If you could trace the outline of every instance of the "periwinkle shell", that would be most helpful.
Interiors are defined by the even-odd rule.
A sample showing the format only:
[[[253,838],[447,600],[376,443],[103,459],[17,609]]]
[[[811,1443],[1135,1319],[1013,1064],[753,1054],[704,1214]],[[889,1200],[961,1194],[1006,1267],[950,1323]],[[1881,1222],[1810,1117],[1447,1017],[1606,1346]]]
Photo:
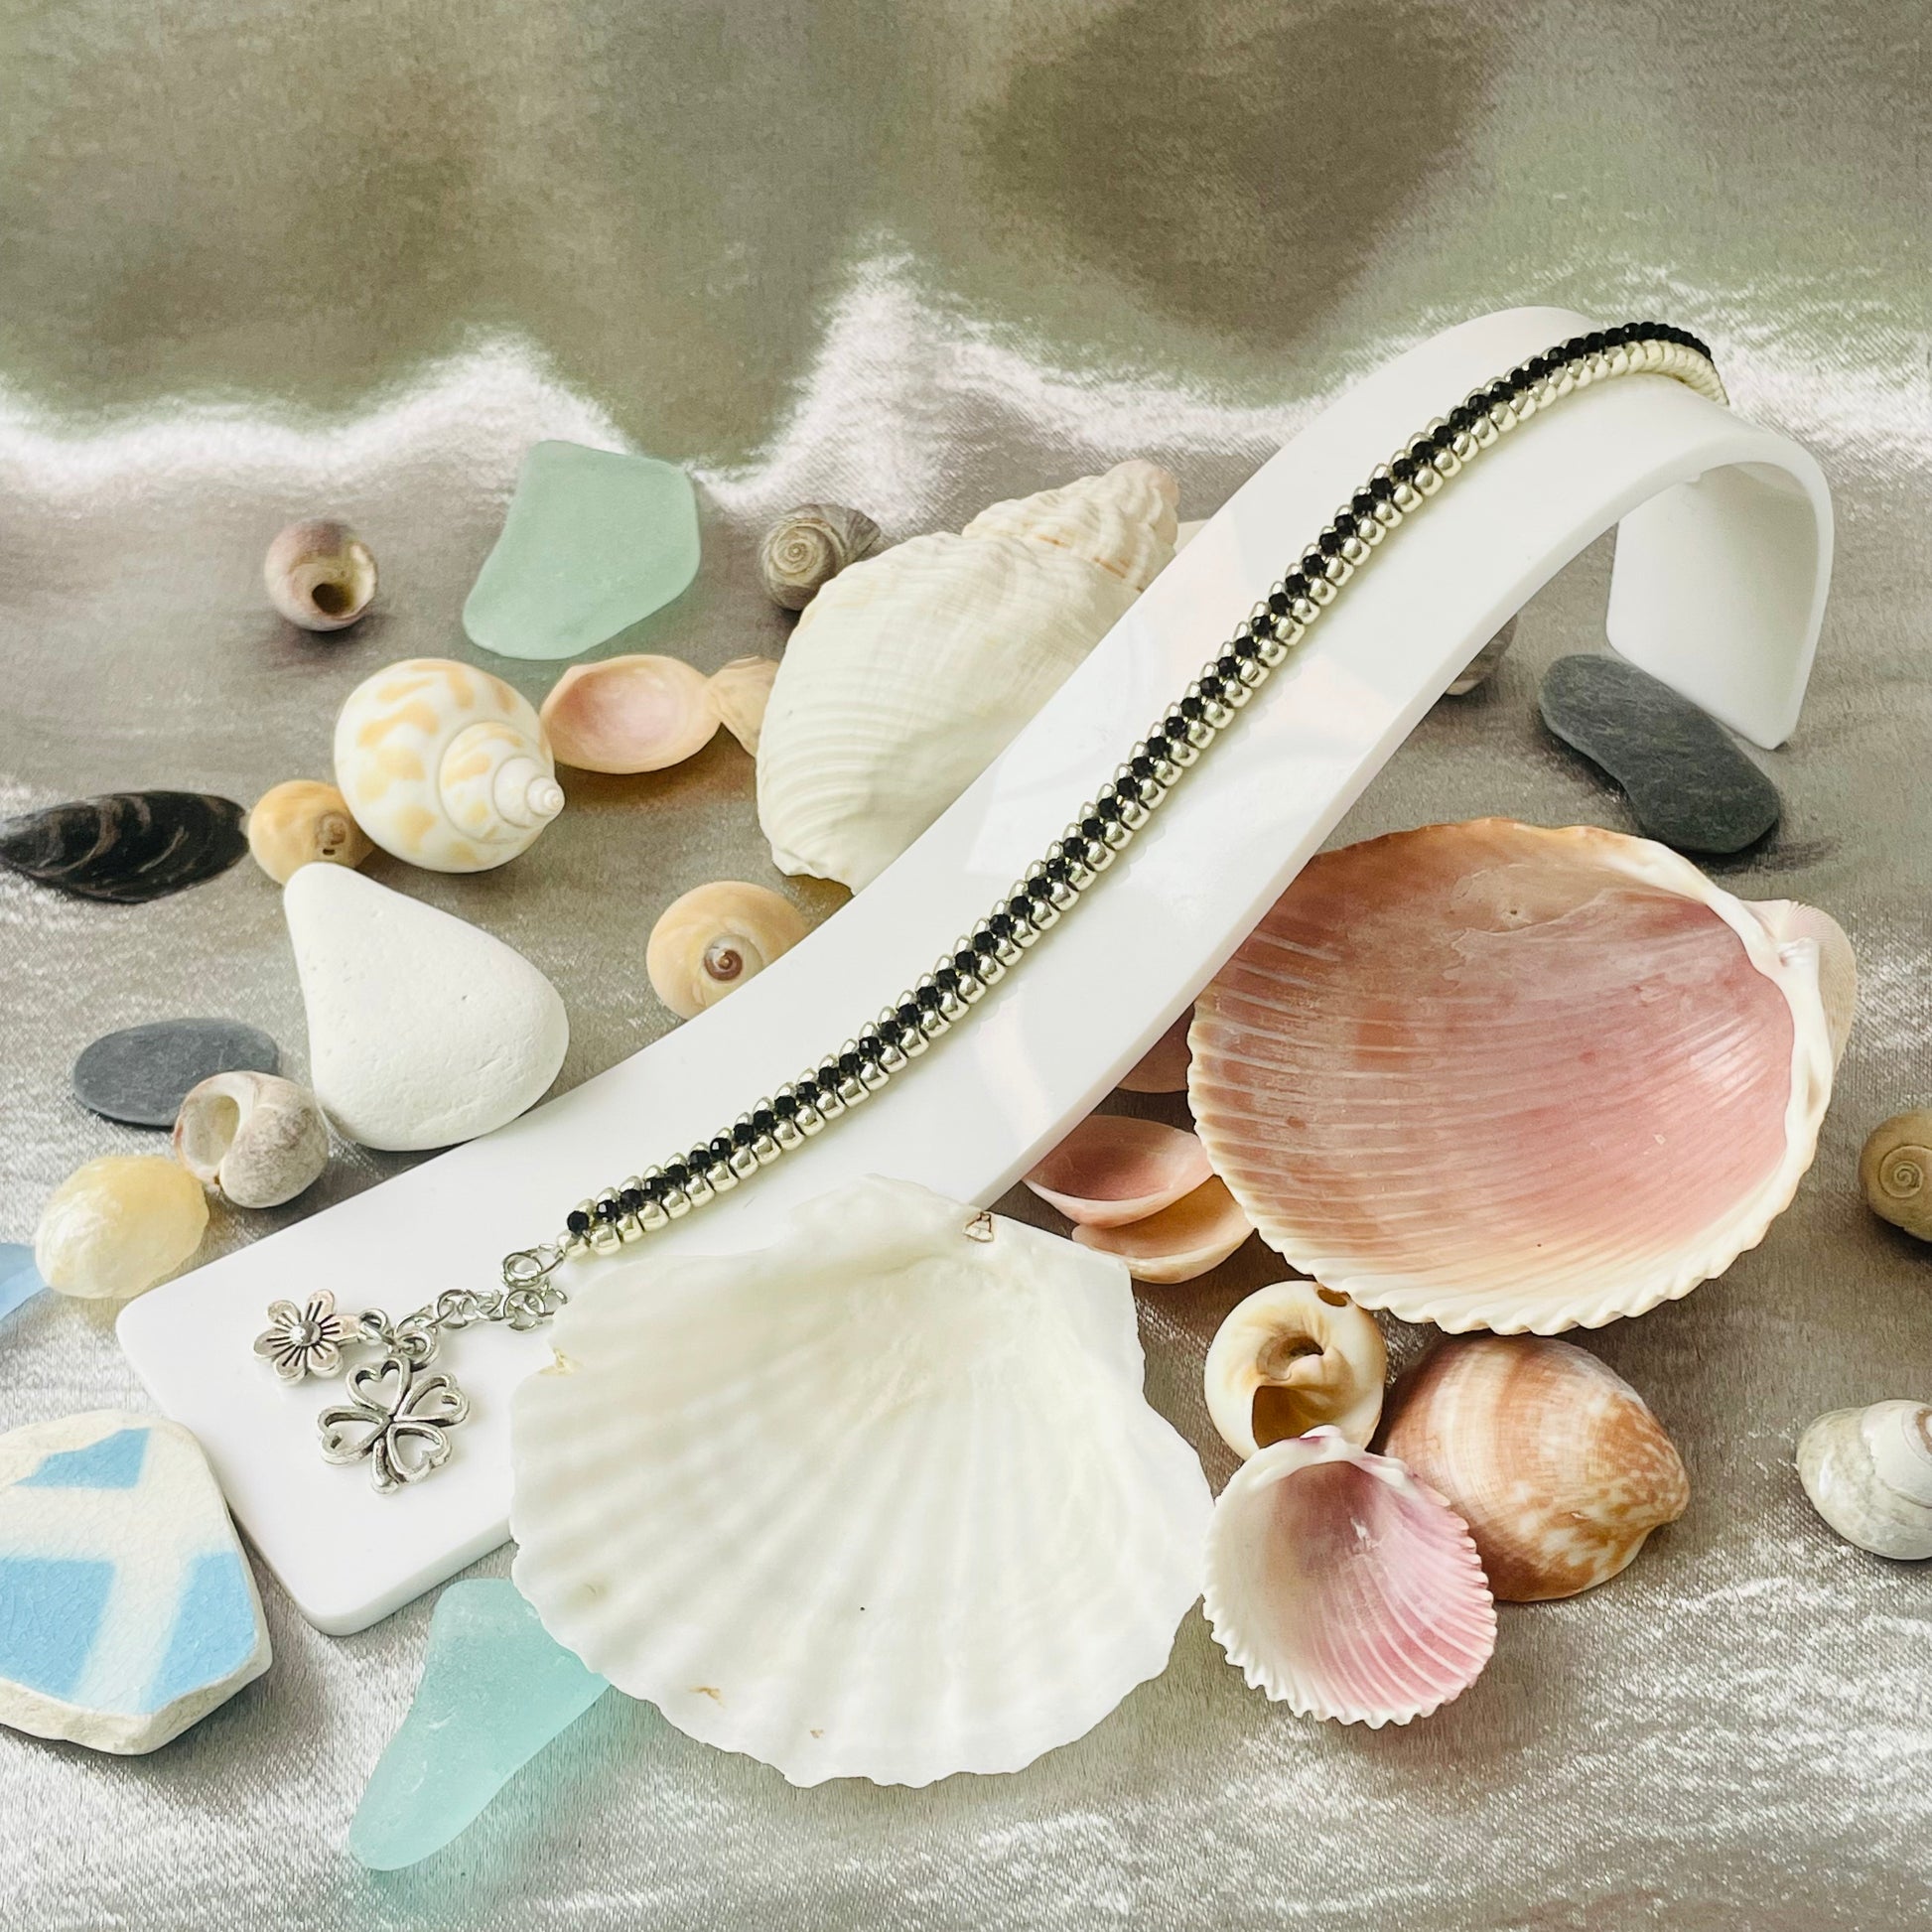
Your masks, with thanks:
[[[222,796],[171,790],[114,793],[63,803],[0,821],[0,863],[38,882],[76,897],[119,903],[139,903],[165,897],[223,873],[247,852],[242,805]]]
[[[800,505],[782,515],[767,531],[759,551],[760,575],[769,596],[785,610],[803,610],[823,585],[849,565],[876,553],[884,539],[879,525],[865,513],[841,504],[814,502]]]

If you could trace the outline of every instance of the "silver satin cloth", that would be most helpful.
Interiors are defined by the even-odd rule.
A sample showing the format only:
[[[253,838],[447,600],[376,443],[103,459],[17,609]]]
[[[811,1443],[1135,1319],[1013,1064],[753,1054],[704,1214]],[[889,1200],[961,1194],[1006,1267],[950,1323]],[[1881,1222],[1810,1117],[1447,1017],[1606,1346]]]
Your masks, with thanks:
[[[902,537],[1134,454],[1170,464],[1199,517],[1350,379],[1442,325],[1523,301],[1677,320],[1713,340],[1737,408],[1808,443],[1838,494],[1837,583],[1800,731],[1764,762],[1787,802],[1769,850],[1717,871],[1730,889],[1827,906],[1857,943],[1863,1005],[1813,1174],[1761,1247],[1686,1301],[1584,1339],[1646,1394],[1683,1450],[1694,1499],[1619,1582],[1571,1602],[1502,1609],[1495,1660],[1469,1694],[1429,1721],[1377,1733],[1301,1721],[1249,1692],[1190,1614],[1168,1669],[1089,1735],[1019,1774],[902,1792],[847,1782],[803,1792],[612,1695],[547,1751],[453,1848],[413,1871],[370,1876],[345,1855],[347,1821],[421,1672],[429,1601],[341,1642],[314,1633],[267,1582],[270,1674],[159,1754],[125,1761],[0,1731],[0,1919],[9,1929],[681,1928],[1884,1928],[1932,1923],[1932,1575],[1846,1548],[1809,1511],[1790,1466],[1795,1434],[1822,1409],[1932,1390],[1932,1257],[1863,1208],[1855,1158],[1873,1123],[1929,1096],[1927,683],[1929,16],[1905,5],[1112,4],[742,7],[619,0],[181,0],[161,10],[21,0],[0,34],[0,810],[138,784],[255,795],[282,778],[326,775],[332,713],[353,683],[394,657],[469,652],[457,617],[528,444],[546,435],[634,447],[688,463],[702,483],[705,561],[696,586],[620,645],[717,662],[785,640],[753,568],[763,521],[800,498],[850,499]],[[145,909],[78,903],[0,874],[0,1237],[29,1239],[46,1193],[83,1158],[162,1145],[79,1109],[68,1068],[96,1035],[134,1022],[214,1011],[266,1027],[304,1071],[304,1020],[274,888],[250,864]],[[719,876],[771,880],[744,756],[724,738],[683,767],[637,780],[568,774],[569,810],[525,859],[468,880],[373,864],[370,873],[500,933],[559,984],[573,1023],[566,1086],[629,1053],[669,1025],[641,970],[650,922],[676,893]],[[1434,711],[1350,815],[1344,837],[1486,813],[1630,828],[1619,794],[1542,733],[1533,700],[1550,659],[1602,641],[1607,542],[1538,596],[1496,680]],[[47,1296],[0,1325],[0,1426],[143,1400],[102,1310]],[[345,514],[380,558],[377,611],[338,639],[294,633],[266,609],[258,564],[284,519]],[[1253,1245],[1207,1280],[1142,1296],[1150,1396],[1226,1478],[1197,1378],[1217,1318],[1277,1267]],[[208,1254],[382,1178],[396,1162],[346,1150],[297,1208],[213,1218]],[[536,698],[556,667],[493,664]]]

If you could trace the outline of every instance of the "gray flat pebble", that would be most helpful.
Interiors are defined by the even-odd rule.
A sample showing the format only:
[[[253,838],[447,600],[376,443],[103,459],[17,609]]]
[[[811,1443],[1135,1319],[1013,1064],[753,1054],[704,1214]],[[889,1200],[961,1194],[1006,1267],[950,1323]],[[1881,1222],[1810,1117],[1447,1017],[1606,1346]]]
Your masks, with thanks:
[[[274,1073],[279,1065],[277,1042],[255,1028],[224,1019],[182,1019],[133,1027],[98,1038],[82,1051],[72,1066],[72,1090],[82,1105],[107,1118],[138,1126],[172,1128],[186,1093],[217,1071],[246,1070]]]
[[[1656,678],[1626,662],[1601,655],[1578,654],[1557,659],[1544,678],[1539,701],[1544,723],[1555,736],[1595,763],[1621,786],[1644,834],[1687,853],[1724,854],[1738,852],[1770,832],[1781,816],[1781,797],[1772,783],[1713,718]]]

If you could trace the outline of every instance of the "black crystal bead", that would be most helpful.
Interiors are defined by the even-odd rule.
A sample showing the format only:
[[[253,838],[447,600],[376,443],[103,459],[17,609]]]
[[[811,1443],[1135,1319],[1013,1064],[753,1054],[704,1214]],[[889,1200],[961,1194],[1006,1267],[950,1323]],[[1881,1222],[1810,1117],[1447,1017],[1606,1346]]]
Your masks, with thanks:
[[[1356,492],[1351,501],[1351,509],[1356,519],[1372,517],[1375,505],[1375,497],[1365,488]]]
[[[808,1107],[815,1105],[819,1094],[819,1085],[815,1078],[808,1076],[796,1082],[794,1090],[797,1104]]]
[[[861,1055],[856,1051],[849,1051],[839,1055],[835,1064],[838,1074],[845,1078],[851,1078],[859,1073],[862,1063]]]
[[[994,913],[987,921],[988,929],[999,940],[1010,939],[1014,930],[1014,924],[1010,915],[1004,909]]]
[[[1499,380],[1491,385],[1485,393],[1485,401],[1488,408],[1492,410],[1501,407],[1511,401],[1512,391],[1510,384],[1504,380]]]
[[[694,1174],[704,1174],[715,1162],[707,1146],[700,1145],[692,1148],[687,1155],[686,1159]]]
[[[797,1094],[781,1094],[773,1098],[772,1111],[779,1121],[786,1121],[792,1119],[798,1110],[800,1102]]]
[[[956,993],[959,985],[959,975],[952,967],[946,966],[938,969],[933,976],[936,985],[942,993]]]
[[[1471,428],[1475,419],[1474,414],[1466,405],[1459,405],[1450,411],[1445,425],[1452,435],[1464,432]]]
[[[1235,655],[1227,654],[1217,660],[1215,668],[1224,682],[1233,679],[1238,679],[1240,660]]]
[[[998,939],[989,927],[981,927],[972,934],[972,947],[975,954],[984,957],[990,957],[998,952]],[[901,1018],[904,1010],[900,1009]]]
[[[1114,822],[1119,818],[1119,804],[1117,798],[1103,796],[1096,803],[1095,813],[1097,821]],[[1096,833],[1088,836],[1100,836]],[[1095,821],[1085,821],[1090,824]]]
[[[721,1134],[710,1141],[707,1151],[713,1164],[728,1161],[734,1150],[733,1140],[729,1134]]]
[[[624,1213],[633,1214],[644,1204],[644,1195],[641,1188],[628,1188],[621,1189],[618,1196],[619,1205]]]
[[[1391,475],[1395,482],[1405,483],[1412,482],[1417,472],[1417,465],[1411,457],[1405,454],[1394,459],[1389,466]]]
[[[1181,699],[1178,710],[1182,718],[1189,721],[1201,719],[1203,711],[1202,701],[1194,696]]]
[[[1298,571],[1290,573],[1285,579],[1283,588],[1288,598],[1292,601],[1306,598],[1310,588],[1310,579],[1305,575]]]
[[[1271,592],[1266,601],[1270,610],[1277,616],[1285,616],[1289,614],[1291,603],[1290,595],[1284,590]]]
[[[1373,501],[1389,501],[1393,496],[1396,486],[1391,477],[1378,477],[1371,480],[1367,492]]]
[[[1317,547],[1304,554],[1300,562],[1299,569],[1311,581],[1325,579],[1327,558]]]
[[[663,1177],[670,1188],[683,1187],[690,1178],[690,1171],[682,1161],[673,1161],[664,1168]]]
[[[1584,349],[1587,354],[1600,354],[1608,345],[1605,336],[1599,332],[1592,332],[1584,339]]]
[[[597,1219],[608,1224],[613,1223],[619,1219],[622,1210],[615,1197],[607,1197],[597,1201],[593,1211]]]
[[[1142,795],[1143,787],[1139,777],[1133,774],[1131,768],[1129,773],[1116,780],[1115,785],[1118,796],[1129,801],[1137,800]],[[1050,877],[1050,863],[1048,869]]]
[[[1053,896],[1053,882],[1042,872],[1037,879],[1027,880],[1027,898],[1030,905],[1036,899],[1050,899]],[[939,976],[935,972],[934,979]]]
[[[572,1209],[566,1217],[566,1227],[570,1233],[580,1235],[589,1231],[591,1224],[591,1217],[581,1209]]]
[[[1245,661],[1254,659],[1259,653],[1261,646],[1261,640],[1251,635],[1243,635],[1233,640],[1230,650],[1236,660]],[[1137,768],[1141,760],[1135,760],[1131,768]]]
[[[1171,741],[1165,733],[1157,732],[1147,739],[1147,757],[1150,763],[1157,760],[1167,760],[1173,749]]]
[[[1056,884],[1063,883],[1069,878],[1071,868],[1068,861],[1064,855],[1058,855],[1047,861],[1044,867],[1044,877],[1050,882]]]
[[[1455,432],[1445,422],[1429,433],[1428,440],[1437,451],[1447,451],[1451,447]]]
[[[817,1069],[817,1078],[821,1092],[835,1092],[844,1073],[844,1069],[837,1058],[829,1057]]]
[[[941,1005],[941,995],[936,985],[919,987],[914,997],[918,1006],[923,1010],[928,1011],[936,1010]]]
[[[1033,906],[1031,897],[1028,894],[1023,893],[1016,895],[1006,902],[1006,910],[1016,925],[1031,922]]]
[[[769,1136],[773,1131],[777,1122],[777,1116],[774,1107],[760,1107],[753,1110],[751,1118],[751,1125],[756,1136]]]
[[[659,1173],[647,1177],[643,1183],[643,1192],[647,1200],[659,1203],[670,1189],[671,1183],[665,1174]]]
[[[757,1137],[757,1132],[749,1121],[735,1123],[730,1134],[730,1139],[733,1146],[739,1149],[750,1147]]]
[[[952,956],[953,968],[962,975],[970,975],[976,971],[978,963],[975,953],[970,947],[963,947]]]
[[[1104,822],[1098,815],[1091,815],[1079,821],[1079,830],[1082,836],[1090,842],[1101,839],[1104,831]],[[1184,702],[1196,703],[1198,708],[1198,701],[1188,700]]]
[[[1139,794],[1141,787],[1138,781],[1152,779],[1154,775],[1154,760],[1151,756],[1137,755],[1130,760],[1129,767],[1137,782],[1135,795]]]

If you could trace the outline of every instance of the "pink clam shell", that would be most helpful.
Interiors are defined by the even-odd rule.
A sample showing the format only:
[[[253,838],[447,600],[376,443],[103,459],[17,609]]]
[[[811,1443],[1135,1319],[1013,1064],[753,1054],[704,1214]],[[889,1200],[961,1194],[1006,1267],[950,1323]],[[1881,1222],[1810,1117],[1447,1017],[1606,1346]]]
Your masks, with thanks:
[[[1591,828],[1552,830],[1494,818],[1392,835],[1315,858],[1199,998],[1191,1036],[1190,1101],[1211,1161],[1271,1247],[1361,1305],[1448,1329],[1551,1332],[1634,1313],[1689,1292],[1756,1243],[1790,1199],[1814,1153],[1834,1069],[1816,946],[1782,940],[1762,918],[1664,847]]]
[[[721,717],[705,676],[683,660],[655,654],[632,654],[569,667],[544,699],[539,716],[556,761],[572,767],[601,773],[631,774],[666,768],[692,756],[713,738]]]
[[[1207,1540],[1204,1608],[1215,1639],[1252,1686],[1303,1715],[1377,1727],[1425,1717],[1461,1693],[1480,1673],[1494,1649],[1495,1606],[1463,1520],[1398,1460],[1359,1449],[1326,1426],[1265,1448],[1238,1469],[1217,1501]]]
[[[1228,1259],[1254,1231],[1244,1212],[1219,1177],[1210,1177],[1179,1199],[1147,1218],[1122,1226],[1079,1225],[1072,1230],[1074,1242],[1123,1259],[1134,1279],[1150,1285],[1168,1286],[1193,1280]]]
[[[1086,1118],[1025,1177],[1027,1186],[1077,1224],[1090,1227],[1116,1228],[1147,1219],[1203,1184],[1212,1174],[1206,1152],[1195,1134],[1158,1122],[1128,1117],[1096,1114]]]
[[[1123,1091],[1148,1094],[1184,1091],[1187,1084],[1189,1060],[1188,1034],[1193,1011],[1190,1006],[1118,1082]]]

